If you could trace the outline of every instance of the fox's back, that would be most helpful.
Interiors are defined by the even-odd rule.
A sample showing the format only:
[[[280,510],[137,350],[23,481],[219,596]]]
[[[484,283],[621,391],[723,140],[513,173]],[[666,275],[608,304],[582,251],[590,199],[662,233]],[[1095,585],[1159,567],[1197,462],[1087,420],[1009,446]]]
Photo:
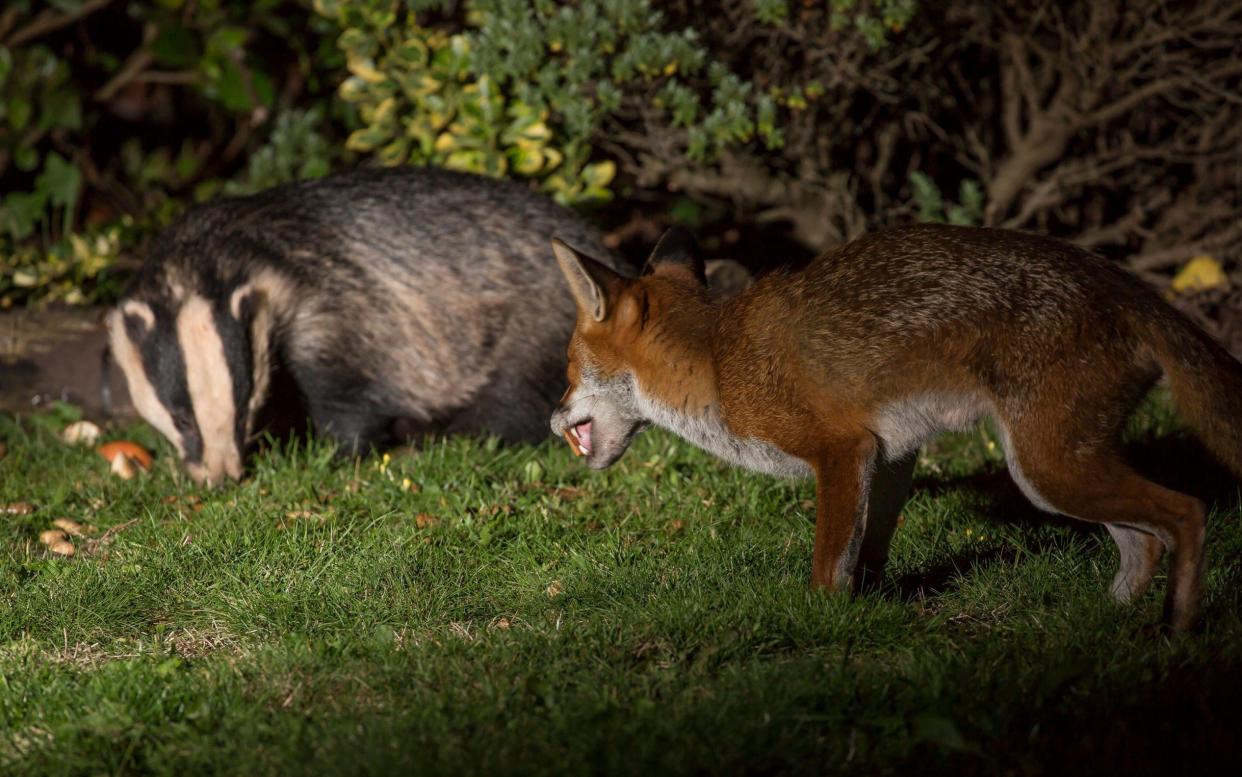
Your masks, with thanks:
[[[1164,308],[1156,294],[1119,267],[1087,251],[1053,239],[1011,231],[926,224],[879,231],[829,251],[797,273],[778,273],[762,280],[731,314],[749,332],[760,319],[769,321],[766,348],[801,376],[847,391],[853,389],[890,400],[895,393],[982,381],[996,392],[1027,383],[1041,370],[1095,348],[1129,348],[1127,325],[1136,310]]]

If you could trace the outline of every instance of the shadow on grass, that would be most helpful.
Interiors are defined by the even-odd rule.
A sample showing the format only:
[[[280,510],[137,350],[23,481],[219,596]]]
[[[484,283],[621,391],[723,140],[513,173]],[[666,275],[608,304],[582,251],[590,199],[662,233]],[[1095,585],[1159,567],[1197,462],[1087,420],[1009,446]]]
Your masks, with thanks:
[[[1143,476],[1159,484],[1202,500],[1211,513],[1236,512],[1242,502],[1238,479],[1194,438],[1180,435],[1139,440],[1124,447],[1127,461]],[[1013,481],[1005,468],[955,478],[919,478],[913,484],[913,492],[936,497],[952,492],[967,490],[981,493],[989,504],[983,514],[990,520],[1016,527],[1026,536],[1025,548],[1036,553],[1048,552],[1054,541],[1038,529],[1049,526],[1059,527],[1083,536],[1100,534],[1102,527],[1060,515],[1046,513],[1033,506]],[[947,590],[955,578],[996,563],[1012,563],[1019,554],[1014,548],[982,548],[962,553],[932,568],[888,580],[884,587],[901,599],[908,601],[939,594]],[[1235,567],[1226,570],[1230,580],[1242,584],[1242,569]]]

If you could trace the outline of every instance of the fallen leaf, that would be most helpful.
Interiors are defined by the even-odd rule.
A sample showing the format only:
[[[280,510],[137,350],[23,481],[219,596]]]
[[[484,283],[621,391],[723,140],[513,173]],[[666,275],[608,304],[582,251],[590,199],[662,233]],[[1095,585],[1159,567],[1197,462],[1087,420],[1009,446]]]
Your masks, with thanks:
[[[560,487],[549,490],[551,494],[558,497],[563,500],[567,501],[571,501],[582,496],[583,492],[581,489],[572,487]]]
[[[100,427],[89,421],[77,421],[66,426],[61,434],[61,438],[66,444],[90,446],[95,444],[101,433]]]
[[[418,528],[425,528],[434,526],[439,523],[439,519],[429,514],[423,513],[415,515],[415,523]]]
[[[492,625],[497,629],[502,630],[508,630],[511,626],[510,622],[507,618],[502,616],[495,620]]]
[[[575,457],[584,455],[584,452],[581,448],[577,440],[571,432],[570,428],[566,428],[562,434],[565,439],[568,443]]]
[[[548,597],[553,599],[560,595],[564,592],[564,587],[560,581],[553,581],[546,589],[546,593]]]
[[[291,520],[306,519],[310,519],[314,517],[314,514],[308,510],[298,510],[294,511],[290,511],[285,514],[286,518]]]
[[[85,549],[89,556],[96,554],[102,550],[114,540],[116,535],[137,523],[139,519],[136,518],[121,524],[110,527],[97,539],[90,539],[86,540]]]
[[[0,513],[15,515],[28,515],[34,511],[34,507],[29,502],[16,502],[3,505],[0,509]]]
[[[674,533],[678,533],[682,531],[684,527],[684,521],[681,519],[675,519],[669,523],[669,528],[670,532]]]

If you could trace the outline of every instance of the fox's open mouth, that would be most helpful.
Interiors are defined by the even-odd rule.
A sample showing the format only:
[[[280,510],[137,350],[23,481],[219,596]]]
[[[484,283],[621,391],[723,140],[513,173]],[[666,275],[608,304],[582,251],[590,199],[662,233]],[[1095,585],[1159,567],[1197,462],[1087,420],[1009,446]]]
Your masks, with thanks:
[[[564,435],[575,455],[580,456],[584,455],[589,456],[591,452],[591,434],[592,422],[590,418],[565,428]]]

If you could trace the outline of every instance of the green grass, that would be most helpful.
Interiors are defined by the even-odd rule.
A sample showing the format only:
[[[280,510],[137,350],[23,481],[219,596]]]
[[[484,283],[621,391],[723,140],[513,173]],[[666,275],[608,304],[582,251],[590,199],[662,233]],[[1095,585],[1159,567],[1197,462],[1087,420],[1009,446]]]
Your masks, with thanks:
[[[801,773],[1062,773],[1183,770],[1237,754],[1242,686],[1242,536],[1234,486],[1177,434],[1159,405],[1150,405],[1134,429],[1138,456],[1173,482],[1212,492],[1206,622],[1200,634],[1170,640],[1145,636],[1141,627],[1158,616],[1164,579],[1134,608],[1117,607],[1105,595],[1117,554],[1104,532],[1037,516],[1010,485],[987,429],[946,439],[921,458],[912,497],[895,540],[888,589],[852,598],[809,593],[813,487],[733,470],[663,433],[647,432],[613,470],[590,474],[561,444],[508,448],[457,438],[384,459],[337,462],[326,445],[290,446],[258,456],[243,484],[213,492],[192,487],[146,427],[108,431],[153,445],[159,454],[152,474],[123,482],[92,451],[64,446],[41,423],[0,419],[8,454],[0,464],[0,504],[30,502],[34,512],[0,517],[0,774],[259,774],[796,772]],[[99,531],[72,559],[50,558],[37,537],[58,516],[93,524]]]

